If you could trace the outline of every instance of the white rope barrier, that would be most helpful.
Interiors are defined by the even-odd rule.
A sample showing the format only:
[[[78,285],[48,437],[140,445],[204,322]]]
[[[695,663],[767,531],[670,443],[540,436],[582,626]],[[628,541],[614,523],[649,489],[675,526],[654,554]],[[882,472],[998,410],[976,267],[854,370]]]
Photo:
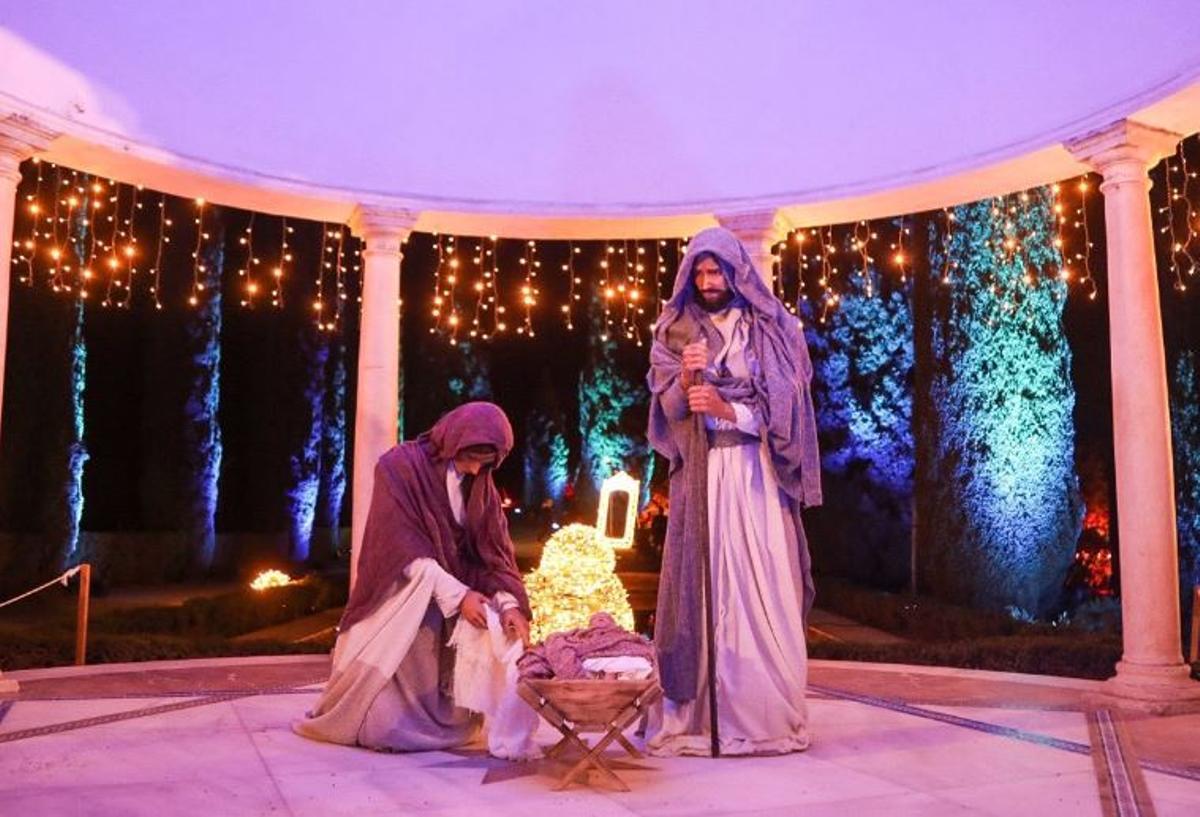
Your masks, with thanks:
[[[60,584],[64,587],[66,587],[70,578],[76,575],[82,568],[81,564],[66,571],[59,576],[39,586],[13,598],[0,603],[0,608],[13,604],[37,593],[55,584]]]

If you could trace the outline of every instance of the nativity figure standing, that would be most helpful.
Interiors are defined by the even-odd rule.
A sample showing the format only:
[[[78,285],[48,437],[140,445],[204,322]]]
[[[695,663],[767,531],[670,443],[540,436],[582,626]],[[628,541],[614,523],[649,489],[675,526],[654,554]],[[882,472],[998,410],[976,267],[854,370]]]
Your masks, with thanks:
[[[806,618],[814,600],[808,549],[800,509],[821,504],[819,452],[810,386],[812,367],[801,326],[759,275],[742,243],[728,230],[713,227],[694,236],[681,263],[672,295],[655,326],[648,383],[652,394],[648,438],[670,465],[670,509],[656,614],[655,639],[666,700],[650,723],[646,740],[651,753],[702,755],[778,754],[808,747]]]

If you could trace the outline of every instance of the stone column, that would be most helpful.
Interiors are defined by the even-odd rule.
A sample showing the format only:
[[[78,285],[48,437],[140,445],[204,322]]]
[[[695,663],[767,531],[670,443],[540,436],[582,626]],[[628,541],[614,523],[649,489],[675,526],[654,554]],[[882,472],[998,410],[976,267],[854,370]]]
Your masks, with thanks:
[[[23,116],[11,115],[0,120],[0,416],[2,416],[11,273],[11,265],[16,207],[17,188],[21,178],[19,167],[22,161],[45,149],[55,134],[38,126]],[[0,670],[0,694],[15,693],[18,689],[17,682],[3,677]]]
[[[779,209],[746,213],[732,214],[717,214],[716,218],[719,224],[734,233],[744,244],[751,259],[769,289],[774,287],[772,247],[781,241],[785,240],[792,226]]]
[[[1118,511],[1123,632],[1123,654],[1115,676],[1107,682],[1106,696],[1117,703],[1149,711],[1174,711],[1200,704],[1200,683],[1189,681],[1189,669],[1182,661],[1176,516],[1167,377],[1149,189],[1148,169],[1173,151],[1182,137],[1124,120],[1066,145],[1070,152],[1102,174],[1107,244],[1116,487]]]
[[[21,162],[44,149],[54,137],[54,133],[44,129],[22,116],[12,115],[0,120],[0,407],[3,403],[4,369],[5,364],[12,252],[13,246],[17,188],[21,178],[19,167]]]
[[[351,217],[350,228],[364,240],[362,298],[353,456],[351,588],[356,580],[358,558],[372,495],[374,470],[378,459],[397,443],[399,400],[400,330],[400,268],[403,242],[412,230],[417,214],[405,211],[360,206]]]

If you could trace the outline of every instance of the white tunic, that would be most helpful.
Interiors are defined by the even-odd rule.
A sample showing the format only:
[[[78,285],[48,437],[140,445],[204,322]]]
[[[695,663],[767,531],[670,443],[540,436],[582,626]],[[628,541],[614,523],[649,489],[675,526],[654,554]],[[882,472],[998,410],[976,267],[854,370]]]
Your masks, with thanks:
[[[798,552],[789,537],[785,517],[785,499],[778,486],[765,444],[710,448],[708,456],[708,509],[714,600],[718,718],[721,754],[771,754],[802,750],[808,747],[806,689],[807,655],[802,615],[802,580]],[[656,755],[709,754],[711,750],[707,673],[702,671],[699,695],[690,702],[676,703],[667,699],[648,725],[648,749]],[[726,341],[716,360],[736,376],[748,376],[745,354],[749,332],[740,310],[734,308],[712,319]],[[734,404],[737,423],[707,416],[706,423],[712,429],[733,429],[756,435],[759,424],[747,405]],[[707,667],[707,655],[701,650],[702,667]]]

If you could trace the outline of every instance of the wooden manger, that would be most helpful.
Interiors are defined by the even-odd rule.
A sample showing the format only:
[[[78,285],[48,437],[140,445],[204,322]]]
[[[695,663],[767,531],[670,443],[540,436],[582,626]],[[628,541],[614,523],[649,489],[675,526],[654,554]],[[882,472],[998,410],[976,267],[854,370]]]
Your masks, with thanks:
[[[545,754],[548,759],[563,759],[572,748],[581,751],[583,756],[567,770],[553,788],[557,791],[564,790],[580,777],[594,769],[621,791],[630,791],[629,787],[602,756],[608,746],[616,741],[634,759],[645,757],[624,735],[624,731],[640,719],[663,694],[657,678],[638,680],[594,679],[565,680],[547,679],[529,679],[519,682],[518,695],[563,735],[562,739]],[[601,733],[600,739],[591,746],[581,735]]]

